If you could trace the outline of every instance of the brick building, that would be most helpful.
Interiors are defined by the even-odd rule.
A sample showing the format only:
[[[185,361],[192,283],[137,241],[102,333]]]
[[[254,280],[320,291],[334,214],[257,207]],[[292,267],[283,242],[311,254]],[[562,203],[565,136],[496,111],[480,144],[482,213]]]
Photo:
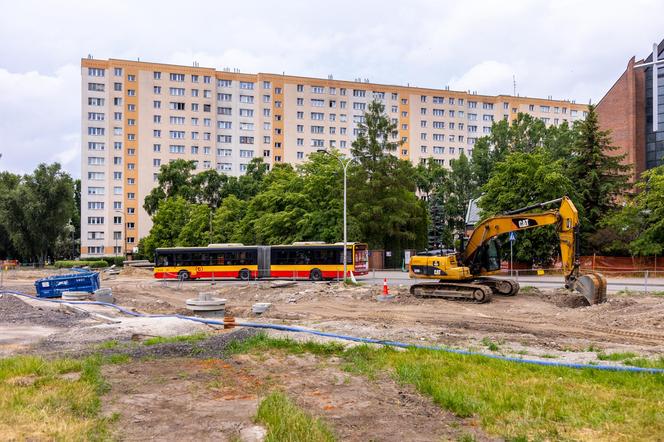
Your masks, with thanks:
[[[626,69],[597,105],[598,120],[602,129],[610,130],[614,145],[621,148],[614,153],[626,155],[625,163],[633,166],[637,178],[644,170],[664,164],[664,69],[661,65],[664,49],[664,39],[647,58],[636,61],[634,56],[629,60]],[[653,89],[653,73],[658,71],[656,86]],[[659,61],[660,69],[653,63]],[[658,56],[653,60],[653,53]],[[652,124],[654,115],[656,123]],[[652,95],[655,88],[656,94]]]

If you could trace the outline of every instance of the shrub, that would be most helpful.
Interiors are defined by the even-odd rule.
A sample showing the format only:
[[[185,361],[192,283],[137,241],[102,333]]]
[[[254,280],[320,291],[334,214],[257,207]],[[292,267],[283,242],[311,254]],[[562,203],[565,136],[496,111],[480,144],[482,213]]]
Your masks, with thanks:
[[[82,267],[88,266],[91,268],[101,268],[106,267],[109,265],[107,261],[103,260],[87,260],[85,261],[56,261],[54,266],[59,269],[65,268]]]

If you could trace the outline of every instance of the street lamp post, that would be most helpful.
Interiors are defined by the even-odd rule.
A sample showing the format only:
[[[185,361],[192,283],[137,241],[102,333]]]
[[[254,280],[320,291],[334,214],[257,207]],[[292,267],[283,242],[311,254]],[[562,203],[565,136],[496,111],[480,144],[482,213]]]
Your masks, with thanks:
[[[356,159],[352,157],[348,159],[344,160],[326,150],[318,150],[318,152],[330,155],[337,159],[342,166],[343,174],[343,268],[344,282],[347,277],[347,172],[348,166]]]

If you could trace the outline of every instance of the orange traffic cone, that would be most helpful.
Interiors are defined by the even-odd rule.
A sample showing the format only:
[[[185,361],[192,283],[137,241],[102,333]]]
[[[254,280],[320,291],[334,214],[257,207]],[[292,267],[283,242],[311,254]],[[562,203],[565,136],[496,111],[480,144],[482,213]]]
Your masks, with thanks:
[[[384,278],[384,282],[382,294],[385,296],[389,295],[389,291],[386,278]]]

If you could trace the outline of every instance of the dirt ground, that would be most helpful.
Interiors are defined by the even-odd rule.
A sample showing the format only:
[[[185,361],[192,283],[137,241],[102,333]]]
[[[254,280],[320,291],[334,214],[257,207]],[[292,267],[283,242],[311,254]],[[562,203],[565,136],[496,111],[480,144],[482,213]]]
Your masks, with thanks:
[[[487,340],[498,343],[501,353],[532,358],[542,357],[569,362],[597,362],[597,348],[606,352],[629,351],[645,356],[660,355],[664,352],[664,297],[638,294],[608,296],[608,303],[592,306],[580,306],[579,297],[561,289],[525,290],[515,297],[494,297],[492,302],[485,304],[417,298],[410,296],[407,287],[398,287],[394,300],[382,302],[376,300],[380,287],[365,286],[343,288],[337,284],[301,282],[285,287],[277,287],[271,282],[238,283],[225,281],[180,283],[154,280],[148,270],[126,269],[113,278],[102,275],[102,286],[112,288],[118,304],[149,313],[188,313],[184,306],[185,299],[196,297],[199,292],[215,292],[216,296],[227,299],[226,313],[252,321],[295,325],[357,336],[414,343],[447,345],[487,352]],[[34,293],[33,283],[36,273],[32,272],[16,272],[5,280],[5,286]],[[257,302],[273,303],[260,317],[252,314],[251,305]]]
[[[139,341],[152,336],[172,336],[212,330],[209,326],[175,318],[135,318],[101,306],[66,306],[3,294],[0,298],[0,357],[18,353],[36,353],[48,356],[81,355],[91,351],[125,352],[134,362],[103,367],[111,389],[102,401],[105,415],[117,414],[120,437],[126,440],[238,440],[252,440],[251,432],[261,431],[252,420],[260,400],[270,391],[280,388],[311,414],[324,417],[341,440],[454,440],[469,432],[479,440],[487,440],[475,421],[455,418],[409,388],[396,384],[387,374],[375,382],[343,371],[337,359],[279,354],[222,356],[230,336],[247,336],[255,332],[248,329],[219,330],[194,352],[187,343],[172,343],[155,346],[132,345],[103,349],[95,344],[112,339],[122,342]],[[646,357],[664,353],[664,297],[638,294],[610,295],[605,305],[583,306],[578,297],[563,290],[525,290],[516,297],[496,297],[488,304],[413,298],[406,287],[393,288],[394,300],[377,301],[380,288],[367,285],[344,287],[338,284],[299,282],[287,286],[272,282],[166,282],[154,280],[148,270],[128,269],[115,276],[102,275],[102,286],[111,288],[118,304],[142,313],[186,313],[185,300],[207,291],[227,300],[226,313],[240,320],[293,325],[348,335],[421,344],[442,345],[519,357],[581,363],[622,364],[618,361],[599,361],[597,352],[633,352]],[[34,279],[53,273],[48,271],[15,271],[5,275],[4,288],[34,294]],[[269,332],[274,335],[305,339],[328,340],[303,333]],[[267,301],[272,306],[260,316],[252,314],[252,304]]]
[[[321,359],[311,355],[286,355],[275,353],[263,355],[239,355],[227,359],[163,359],[105,367],[104,374],[111,386],[111,392],[103,401],[105,415],[118,414],[122,440],[232,440],[257,425],[252,421],[262,397],[277,389],[284,392],[310,414],[324,418],[341,441],[404,441],[457,440],[462,434],[473,434],[477,440],[490,440],[477,428],[477,422],[461,419],[445,412],[407,386],[399,386],[387,376],[370,383],[363,377],[341,371],[339,359],[331,358]]]

